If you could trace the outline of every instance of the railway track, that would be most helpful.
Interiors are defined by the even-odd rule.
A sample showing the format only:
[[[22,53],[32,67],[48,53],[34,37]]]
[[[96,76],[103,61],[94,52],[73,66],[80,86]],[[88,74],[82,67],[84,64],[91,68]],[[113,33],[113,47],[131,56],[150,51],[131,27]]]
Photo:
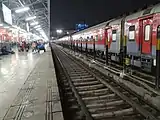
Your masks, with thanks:
[[[125,77],[133,80],[137,79],[135,80],[138,81],[136,80],[140,81],[141,84],[142,82],[153,88],[155,88],[155,77],[152,75],[146,74],[145,72],[141,72],[130,67],[128,69],[128,73],[126,73]],[[109,70],[114,73],[119,74],[123,71],[123,66],[118,64],[118,63],[113,62],[109,61],[108,70]],[[96,58],[96,63],[100,65],[100,66],[104,66],[105,64],[105,60],[104,60],[100,58]],[[88,60],[93,60],[93,56],[89,54],[88,55]]]
[[[74,120],[128,120],[158,120],[159,116],[159,111],[150,106],[134,94],[129,91],[120,85],[116,83],[112,80],[112,78],[102,76],[101,74],[87,67],[87,66],[76,60],[67,54],[65,53],[55,46],[54,47],[54,54],[57,61],[56,65],[57,64],[59,64],[59,72],[61,79],[61,84],[64,90],[64,94],[66,98],[68,98],[66,105],[70,107],[68,107],[68,111],[72,111],[73,114],[67,119]]]

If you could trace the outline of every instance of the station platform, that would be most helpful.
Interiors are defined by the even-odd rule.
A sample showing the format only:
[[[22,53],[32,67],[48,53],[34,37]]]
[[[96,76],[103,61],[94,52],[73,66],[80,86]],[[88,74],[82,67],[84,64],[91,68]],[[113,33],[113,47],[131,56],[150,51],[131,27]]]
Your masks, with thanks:
[[[60,99],[55,70],[52,58],[52,56],[50,48],[48,48],[46,52],[42,54],[22,53],[17,53],[13,55],[3,56],[1,56],[0,65],[0,120],[47,120],[51,119],[58,120],[63,120],[63,116]]]

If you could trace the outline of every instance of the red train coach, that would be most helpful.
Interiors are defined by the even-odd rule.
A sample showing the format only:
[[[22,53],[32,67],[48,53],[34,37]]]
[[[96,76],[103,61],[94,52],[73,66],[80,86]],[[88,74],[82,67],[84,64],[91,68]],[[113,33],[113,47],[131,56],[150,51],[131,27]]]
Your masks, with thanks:
[[[88,50],[93,51],[93,43],[95,40],[95,48],[97,53],[103,53],[103,55],[105,55],[105,51],[106,41],[108,41],[108,50],[111,57],[111,60],[119,62],[122,60],[122,55],[124,50],[123,48],[123,44],[125,40],[124,38],[126,38],[127,42],[126,41],[127,55],[129,59],[130,57],[131,64],[138,67],[142,68],[143,70],[150,71],[156,66],[156,52],[157,36],[160,36],[160,4],[155,5],[149,8],[130,15],[125,17],[122,17],[118,19],[113,19],[97,25],[76,33],[72,35],[71,36],[72,39],[68,40],[79,47],[80,47],[82,43],[82,46],[85,51],[86,42],[88,45]]]
[[[160,4],[154,6],[139,12],[133,14],[126,17],[125,20],[125,34],[127,37],[127,53],[132,60],[131,61],[132,64],[141,68],[147,71],[151,71],[154,67],[156,64],[156,49],[157,37],[157,33],[159,33],[158,29],[160,24]]]

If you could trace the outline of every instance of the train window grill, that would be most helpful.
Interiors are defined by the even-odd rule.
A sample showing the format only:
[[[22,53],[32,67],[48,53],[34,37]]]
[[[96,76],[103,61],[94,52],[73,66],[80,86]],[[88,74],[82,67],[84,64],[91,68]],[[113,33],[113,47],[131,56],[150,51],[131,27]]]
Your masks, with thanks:
[[[112,40],[113,42],[116,41],[117,37],[117,32],[118,31],[114,30],[112,32]]]
[[[130,26],[129,29],[129,41],[131,41],[135,40],[135,26]]]
[[[150,39],[151,30],[151,26],[150,25],[146,25],[144,29],[145,29],[144,35],[145,33],[144,37],[145,35],[145,41],[149,41]]]
[[[143,12],[143,15],[150,14],[150,13],[152,9],[153,8],[150,8],[146,10]]]

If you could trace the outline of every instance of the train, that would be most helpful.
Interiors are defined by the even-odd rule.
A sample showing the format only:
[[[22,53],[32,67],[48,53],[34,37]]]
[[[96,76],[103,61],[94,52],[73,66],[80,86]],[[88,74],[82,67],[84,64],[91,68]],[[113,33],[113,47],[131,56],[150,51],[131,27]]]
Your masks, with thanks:
[[[56,41],[58,44],[62,43],[69,46],[73,45],[76,46],[81,47],[81,45],[83,50],[87,49],[86,48],[86,43],[87,45],[88,51],[89,51],[93,52],[94,46],[96,52],[99,56],[103,58],[106,54],[106,42],[108,46],[108,51],[109,59],[116,62],[121,62],[123,58],[124,47],[123,47],[125,42],[126,46],[126,55],[130,62],[130,64],[143,70],[151,72],[155,68],[156,64],[156,52],[157,48],[158,40],[160,40],[160,3],[155,5],[147,8],[143,10],[138,11],[129,15],[119,17],[119,18],[112,19],[86,29],[61,38]]]

